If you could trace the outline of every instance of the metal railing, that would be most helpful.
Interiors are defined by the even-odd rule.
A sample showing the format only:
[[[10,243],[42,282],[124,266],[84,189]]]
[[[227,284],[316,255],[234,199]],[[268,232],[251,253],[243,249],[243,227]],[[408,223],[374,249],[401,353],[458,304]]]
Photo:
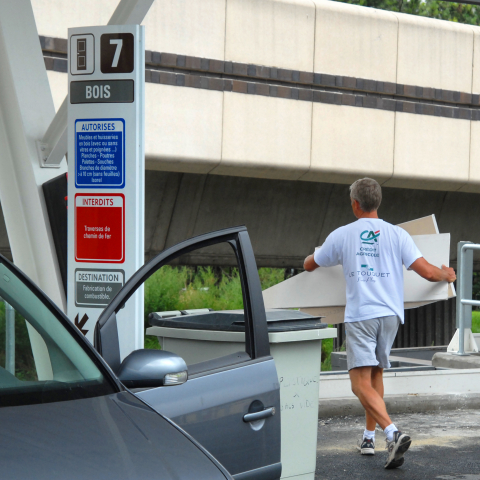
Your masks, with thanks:
[[[480,250],[480,244],[464,243],[459,250],[458,266],[459,276],[459,281],[458,283],[459,289],[457,301],[459,304],[458,312],[459,318],[458,328],[459,338],[459,346],[457,354],[463,356],[470,354],[465,353],[465,327],[466,319],[472,310],[467,307],[475,306],[480,307],[480,301],[474,300],[470,298],[464,298],[467,294],[466,290],[467,288],[463,273],[464,272],[472,270],[473,268],[473,255],[467,260],[472,263],[472,267],[471,267],[467,269],[466,260],[466,254],[467,250]],[[469,296],[472,297],[472,292],[470,288]]]

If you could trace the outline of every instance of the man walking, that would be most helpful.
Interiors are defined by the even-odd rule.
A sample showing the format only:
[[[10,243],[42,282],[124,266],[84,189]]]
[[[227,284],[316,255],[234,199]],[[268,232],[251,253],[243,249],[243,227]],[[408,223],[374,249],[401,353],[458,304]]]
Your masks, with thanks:
[[[345,326],[348,369],[353,393],[358,397],[366,412],[366,427],[360,446],[361,454],[374,454],[376,423],[382,428],[386,436],[388,455],[384,468],[391,469],[401,466],[404,462],[404,454],[410,446],[411,438],[397,429],[388,415],[384,401],[383,368],[390,368],[389,355],[400,323],[404,322],[403,265],[428,280],[434,282],[446,281],[453,282],[456,278],[454,270],[443,265],[441,270],[426,261],[407,232],[378,218],[377,212],[382,198],[381,187],[374,179],[364,178],[353,183],[350,188],[351,205],[357,221],[333,231],[322,246],[304,260],[304,269],[310,272],[320,267],[328,267],[341,264],[346,278],[346,295]]]

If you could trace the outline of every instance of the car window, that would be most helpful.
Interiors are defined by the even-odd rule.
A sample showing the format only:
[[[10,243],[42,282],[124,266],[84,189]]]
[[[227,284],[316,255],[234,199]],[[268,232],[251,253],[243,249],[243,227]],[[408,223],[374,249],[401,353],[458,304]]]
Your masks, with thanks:
[[[145,326],[147,330],[146,347],[163,349],[180,355],[186,362],[189,368],[189,375],[197,370],[196,364],[202,364],[199,369],[208,361],[212,369],[251,359],[246,353],[245,334],[244,301],[241,278],[235,253],[230,244],[222,243],[216,245],[195,250],[183,255],[156,271],[145,283]],[[199,341],[206,342],[207,348]]]
[[[111,380],[105,377],[85,347],[81,345],[56,316],[43,302],[41,298],[30,289],[16,273],[0,262],[0,407],[70,400],[114,393],[115,388]]]

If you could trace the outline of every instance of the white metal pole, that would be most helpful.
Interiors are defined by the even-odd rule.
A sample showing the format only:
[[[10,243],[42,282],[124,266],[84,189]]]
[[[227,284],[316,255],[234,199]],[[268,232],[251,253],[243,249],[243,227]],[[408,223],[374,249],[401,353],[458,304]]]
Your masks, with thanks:
[[[467,306],[462,303],[462,301],[465,297],[465,282],[461,280],[460,285],[460,303],[459,314],[460,314],[459,321],[459,348],[457,354],[463,356],[461,355],[465,355],[465,315]],[[464,244],[460,250],[459,267],[460,272],[463,274],[464,269],[465,251],[465,246]]]
[[[0,0],[0,198],[13,257],[17,266],[42,288],[55,303],[65,310],[66,304],[61,277],[42,191],[42,185],[48,180],[66,171],[66,165],[63,161],[58,170],[40,168],[36,142],[43,137],[55,115],[55,110],[39,41],[32,7],[29,0]]]

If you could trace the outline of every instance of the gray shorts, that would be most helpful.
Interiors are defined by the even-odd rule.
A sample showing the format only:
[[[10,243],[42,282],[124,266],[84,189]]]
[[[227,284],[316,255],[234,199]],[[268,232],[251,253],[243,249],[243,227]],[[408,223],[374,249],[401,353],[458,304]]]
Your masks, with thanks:
[[[345,323],[346,340],[347,362],[348,370],[359,367],[368,366],[377,366],[381,368],[390,368],[389,357],[390,351],[396,336],[400,322],[400,319],[396,316],[389,316],[361,321]]]

